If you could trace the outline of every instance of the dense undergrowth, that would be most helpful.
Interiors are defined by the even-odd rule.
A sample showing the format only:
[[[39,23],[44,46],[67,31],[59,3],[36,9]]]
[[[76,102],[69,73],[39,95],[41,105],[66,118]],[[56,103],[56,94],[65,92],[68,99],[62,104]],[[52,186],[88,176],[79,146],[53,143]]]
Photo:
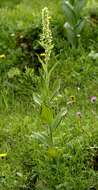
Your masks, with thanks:
[[[81,17],[85,18],[85,26],[82,31],[80,36],[77,40],[75,47],[68,40],[64,26],[66,19],[62,8],[63,4],[61,0],[45,1],[46,0],[39,1],[35,0],[9,1],[0,2],[0,89],[0,174],[0,189],[3,190],[75,190],[98,190],[98,52],[98,29],[97,4],[93,5],[89,3],[86,6]],[[49,19],[50,26],[49,35],[45,34],[45,40],[42,36],[43,28],[41,15],[42,9],[47,6],[50,14]],[[47,68],[46,61],[49,63]],[[71,26],[70,20],[68,21]],[[75,38],[77,37],[75,33]],[[47,60],[47,55],[49,59]]]

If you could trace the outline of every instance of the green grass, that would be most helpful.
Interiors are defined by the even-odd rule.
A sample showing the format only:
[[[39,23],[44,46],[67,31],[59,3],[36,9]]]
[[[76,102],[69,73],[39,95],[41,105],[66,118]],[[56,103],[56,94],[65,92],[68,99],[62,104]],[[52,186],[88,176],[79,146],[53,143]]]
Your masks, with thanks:
[[[93,50],[98,53],[98,25],[88,23],[83,32],[77,49],[71,49],[67,41],[65,32],[63,26],[65,19],[61,9],[62,3],[63,2],[54,0],[52,1],[47,0],[37,1],[34,0],[30,1],[25,0],[21,1],[3,1],[0,5],[0,55],[4,54],[6,58],[0,58],[0,154],[7,153],[5,156],[0,156],[0,189],[5,190],[85,190],[89,190],[93,189],[98,190],[98,108],[98,61],[88,56],[92,49]],[[41,9],[46,6],[49,8],[51,17],[51,28],[53,35],[53,39],[54,47],[49,64],[50,69],[56,62],[58,63],[52,74],[50,84],[50,91],[53,91],[55,81],[60,80],[60,87],[59,91],[51,104],[51,108],[53,112],[54,119],[62,108],[67,109],[67,113],[63,118],[58,128],[53,133],[53,140],[54,146],[47,147],[44,139],[44,143],[35,140],[32,136],[33,132],[38,132],[39,134],[48,133],[46,122],[48,118],[43,111],[43,107],[39,108],[35,103],[32,95],[36,93],[40,95],[40,89],[42,86],[40,73],[34,71],[33,63],[39,63],[37,58],[33,61],[32,57],[35,56],[34,51],[39,47],[38,40],[42,31],[41,20]],[[91,97],[96,95],[96,101],[91,103]],[[26,38],[25,42],[20,40]],[[32,48],[28,50],[28,45]],[[50,114],[49,110],[47,110],[47,114]],[[71,95],[74,99],[73,102]]]
[[[13,8],[14,6],[21,2],[21,0],[14,0],[13,2],[10,0],[6,1],[6,0],[2,1],[0,3],[0,8],[7,7]]]

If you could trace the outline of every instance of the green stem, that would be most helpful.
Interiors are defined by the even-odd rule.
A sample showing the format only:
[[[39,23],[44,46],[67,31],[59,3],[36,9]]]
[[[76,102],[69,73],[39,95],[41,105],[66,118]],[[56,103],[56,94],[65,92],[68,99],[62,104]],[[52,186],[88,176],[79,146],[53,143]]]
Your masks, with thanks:
[[[49,137],[51,146],[53,146],[53,135],[52,130],[50,125],[49,128]]]

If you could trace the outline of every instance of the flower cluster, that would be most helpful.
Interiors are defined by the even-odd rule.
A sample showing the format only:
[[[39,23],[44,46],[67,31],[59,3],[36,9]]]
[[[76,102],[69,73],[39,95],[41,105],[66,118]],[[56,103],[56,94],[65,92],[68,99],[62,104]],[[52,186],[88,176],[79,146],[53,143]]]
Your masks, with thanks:
[[[50,19],[48,9],[47,7],[43,8],[42,13],[42,24],[43,30],[42,28],[43,32],[40,38],[40,43],[45,50],[45,63],[47,64],[50,58],[51,52],[53,48],[52,39],[52,33],[49,25],[50,21],[49,22]]]
[[[1,54],[0,57],[1,58],[5,58],[6,57],[5,54]]]

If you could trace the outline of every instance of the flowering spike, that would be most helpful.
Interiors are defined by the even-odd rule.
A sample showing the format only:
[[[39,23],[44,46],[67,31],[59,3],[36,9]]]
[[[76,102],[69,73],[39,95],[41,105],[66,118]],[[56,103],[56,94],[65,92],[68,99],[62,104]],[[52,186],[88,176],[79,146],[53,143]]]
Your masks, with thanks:
[[[51,52],[53,48],[52,39],[52,34],[49,24],[50,26],[50,19],[49,12],[47,7],[46,7],[42,9],[42,32],[43,32],[40,37],[40,43],[45,50],[45,59],[44,60],[46,64],[48,63],[50,58]]]

